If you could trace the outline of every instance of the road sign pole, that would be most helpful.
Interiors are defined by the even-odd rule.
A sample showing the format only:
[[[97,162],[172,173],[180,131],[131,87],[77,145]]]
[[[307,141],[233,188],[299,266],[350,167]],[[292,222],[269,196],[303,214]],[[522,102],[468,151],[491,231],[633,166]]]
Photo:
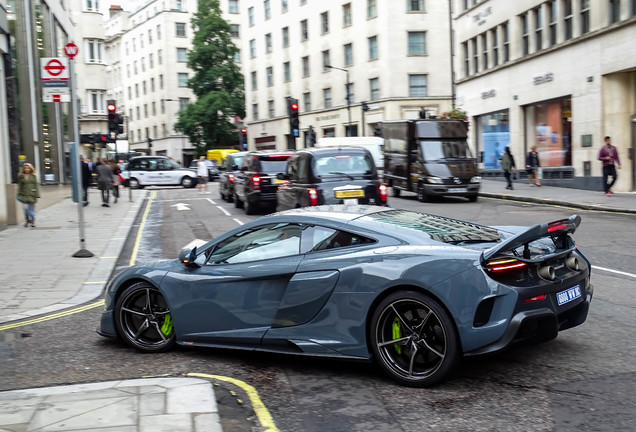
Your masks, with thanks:
[[[80,250],[72,255],[74,257],[85,258],[92,257],[95,255],[85,248],[85,233],[83,207],[82,167],[80,161],[80,154],[81,140],[79,132],[79,128],[78,117],[79,113],[76,92],[76,81],[74,73],[74,62],[73,57],[69,56],[70,75],[69,79],[71,82],[71,94],[72,108],[73,124],[75,139],[75,144],[76,152],[72,162],[75,166],[76,179],[74,179],[74,185],[77,195],[80,246]]]

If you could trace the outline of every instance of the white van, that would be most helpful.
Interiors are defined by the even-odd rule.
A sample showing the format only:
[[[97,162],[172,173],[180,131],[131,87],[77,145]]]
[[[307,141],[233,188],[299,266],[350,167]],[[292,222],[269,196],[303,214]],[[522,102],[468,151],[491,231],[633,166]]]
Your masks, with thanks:
[[[384,166],[384,153],[383,149],[384,143],[384,139],[380,137],[329,137],[325,138],[319,138],[314,147],[343,146],[356,146],[365,148],[370,152],[379,171],[383,170]]]

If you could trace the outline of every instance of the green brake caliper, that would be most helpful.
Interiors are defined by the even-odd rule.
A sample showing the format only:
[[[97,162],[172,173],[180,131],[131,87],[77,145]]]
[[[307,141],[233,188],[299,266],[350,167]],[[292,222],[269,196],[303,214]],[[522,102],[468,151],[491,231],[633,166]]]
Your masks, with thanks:
[[[392,335],[394,340],[396,339],[400,339],[402,336],[401,325],[398,317],[396,317],[393,322],[392,327]],[[402,347],[398,344],[394,344],[395,349],[398,354],[402,354]]]
[[[168,315],[165,315],[163,323],[161,327],[161,331],[163,335],[167,337],[170,336],[173,330],[173,323],[170,314],[166,314]]]

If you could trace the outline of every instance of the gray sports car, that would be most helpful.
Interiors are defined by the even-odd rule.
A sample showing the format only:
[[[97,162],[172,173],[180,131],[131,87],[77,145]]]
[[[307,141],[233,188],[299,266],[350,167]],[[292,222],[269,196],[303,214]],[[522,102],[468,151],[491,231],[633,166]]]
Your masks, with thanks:
[[[179,259],[128,268],[113,279],[106,291],[106,306],[98,331],[102,336],[117,337],[143,352],[162,352],[179,345],[233,348],[376,361],[390,377],[405,385],[425,387],[447,379],[463,356],[496,352],[518,342],[541,342],[555,338],[558,332],[584,323],[594,291],[590,282],[590,264],[571,238],[581,220],[579,216],[530,227],[491,227],[424,213],[374,206],[339,205],[302,208],[269,215],[235,229],[199,247],[181,252]]]

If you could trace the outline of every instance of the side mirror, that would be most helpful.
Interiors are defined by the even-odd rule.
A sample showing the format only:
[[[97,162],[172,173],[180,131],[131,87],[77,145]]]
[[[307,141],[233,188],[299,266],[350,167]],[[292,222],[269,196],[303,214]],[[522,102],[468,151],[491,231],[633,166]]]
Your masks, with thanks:
[[[200,267],[195,262],[197,256],[196,251],[197,251],[197,247],[195,246],[194,248],[190,249],[184,249],[180,252],[179,257],[179,261],[183,263],[186,267]]]

